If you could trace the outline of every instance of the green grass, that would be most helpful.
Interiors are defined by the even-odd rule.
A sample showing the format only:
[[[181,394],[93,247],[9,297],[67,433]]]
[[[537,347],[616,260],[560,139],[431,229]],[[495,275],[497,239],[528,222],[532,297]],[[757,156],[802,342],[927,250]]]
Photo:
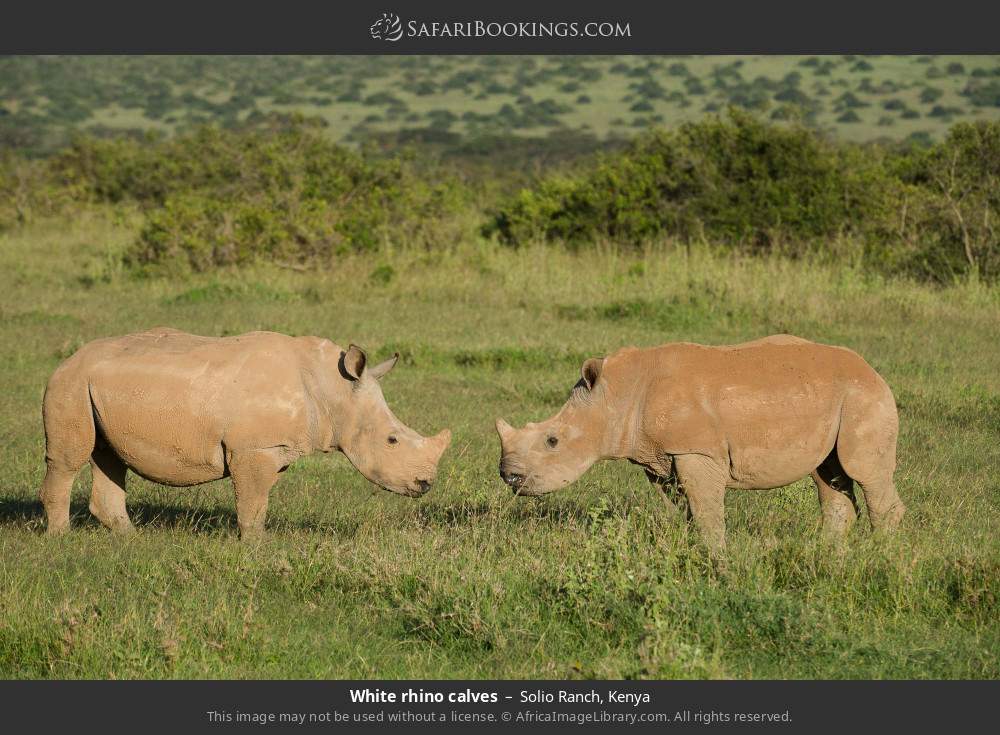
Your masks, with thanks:
[[[322,274],[261,267],[176,281],[130,277],[115,257],[136,234],[130,218],[98,211],[0,234],[0,358],[4,384],[0,400],[0,677],[388,677],[644,677],[995,678],[1000,676],[1000,480],[1000,342],[1000,290],[973,282],[937,289],[804,262],[735,259],[665,246],[638,256],[599,251],[575,256],[550,248],[510,251],[469,243],[431,254],[396,248],[371,257],[347,257]],[[339,456],[312,456],[290,467],[272,493],[267,540],[253,546],[238,541],[229,481],[192,488],[165,488],[130,476],[129,507],[139,533],[120,539],[96,524],[87,513],[88,469],[74,488],[73,532],[59,539],[45,538],[37,491],[44,469],[39,400],[55,365],[88,340],[162,324],[213,335],[268,329],[361,343],[379,358],[398,348],[404,360],[383,384],[387,399],[400,419],[426,434],[448,425],[456,435],[431,493],[416,502],[373,488]],[[692,532],[667,513],[640,471],[624,463],[598,465],[573,486],[543,499],[514,499],[497,478],[498,442],[491,427],[497,415],[517,423],[549,416],[569,394],[582,360],[628,344],[651,345],[675,339],[727,344],[781,331],[856,348],[888,379],[901,407],[898,488],[910,510],[898,535],[874,539],[863,519],[840,552],[819,544],[816,493],[808,481],[768,492],[731,491],[727,500],[730,548],[727,568],[714,566]]]

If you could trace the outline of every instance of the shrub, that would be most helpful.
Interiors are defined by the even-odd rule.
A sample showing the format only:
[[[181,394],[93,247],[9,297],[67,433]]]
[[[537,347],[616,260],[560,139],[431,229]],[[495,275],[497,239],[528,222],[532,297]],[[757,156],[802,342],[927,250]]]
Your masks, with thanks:
[[[925,104],[932,104],[943,96],[943,91],[934,87],[925,87],[920,94],[920,101]]]
[[[917,276],[943,282],[951,281],[956,275],[974,272],[984,279],[993,280],[1000,278],[1000,121],[954,124],[944,142],[915,153],[900,166],[900,177],[911,186],[913,204],[908,233],[904,233],[910,249],[898,264],[899,268]]]
[[[209,127],[170,140],[124,141],[81,140],[51,163],[58,178],[100,201],[135,200],[146,209],[146,221],[128,258],[133,264],[173,264],[200,270],[262,258],[283,261],[322,258],[346,251],[374,249],[385,237],[428,242],[428,223],[457,207],[462,195],[453,181],[434,186],[415,174],[404,159],[362,155],[331,143],[318,126],[294,117],[266,127],[229,131]]]
[[[717,117],[683,125],[677,131],[654,131],[642,137],[621,153],[605,156],[582,173],[545,178],[536,187],[522,190],[494,211],[482,230],[513,246],[539,239],[577,248],[603,240],[634,246],[657,238],[699,239],[749,252],[777,249],[788,254],[832,253],[832,243],[846,238],[858,244],[868,266],[942,283],[969,272],[992,281],[1000,276],[1000,122],[954,125],[945,141],[892,149],[831,143],[801,124],[769,125],[746,113],[732,110],[727,118]]]
[[[747,113],[731,111],[728,118],[715,117],[681,126],[676,132],[656,131],[637,140],[628,150],[614,157],[605,157],[592,170],[577,178],[552,177],[533,189],[525,189],[500,208],[485,226],[486,235],[496,233],[504,243],[515,245],[537,238],[567,242],[575,246],[604,239],[635,244],[664,235],[689,239],[702,237],[759,250],[787,240],[800,242],[832,237],[869,224],[890,188],[882,179],[876,159],[846,147],[836,148],[802,125],[770,126]]]
[[[0,149],[0,232],[13,227],[30,222],[40,216],[56,214],[64,211],[74,200],[77,192],[71,188],[57,185],[52,180],[44,163],[32,160],[25,160]]]
[[[706,89],[703,83],[698,78],[690,77],[685,80],[684,86],[688,94],[697,96],[706,94]]]
[[[962,93],[974,106],[981,107],[1000,107],[1000,81],[992,80],[985,83],[977,81],[966,86]]]

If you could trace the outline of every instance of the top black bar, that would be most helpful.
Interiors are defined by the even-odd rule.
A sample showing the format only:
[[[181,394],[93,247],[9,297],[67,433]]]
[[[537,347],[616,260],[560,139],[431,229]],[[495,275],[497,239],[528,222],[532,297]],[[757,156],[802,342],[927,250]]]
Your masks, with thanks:
[[[992,53],[1000,51],[1000,3],[963,0],[933,3],[842,0],[818,2],[779,0],[623,0],[556,2],[505,0],[496,3],[449,0],[384,0],[346,3],[335,0],[203,0],[199,3],[167,2],[59,2],[36,0],[25,3],[8,3],[0,20],[0,53],[223,53],[420,54],[535,53],[766,53],[799,54],[846,53]]]

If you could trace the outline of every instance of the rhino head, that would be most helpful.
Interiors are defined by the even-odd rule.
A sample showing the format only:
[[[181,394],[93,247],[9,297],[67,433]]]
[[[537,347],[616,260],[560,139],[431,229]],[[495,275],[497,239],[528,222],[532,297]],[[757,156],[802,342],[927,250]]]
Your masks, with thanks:
[[[369,367],[366,352],[355,345],[342,354],[339,367],[342,376],[349,381],[351,389],[347,412],[339,431],[338,446],[355,468],[369,480],[392,492],[411,497],[418,497],[428,491],[436,477],[438,462],[451,441],[451,432],[446,429],[432,437],[424,437],[401,422],[388,407],[379,382],[397,363],[398,353],[382,363]]]
[[[556,415],[539,423],[528,423],[521,429],[515,429],[502,419],[495,421],[501,444],[500,477],[518,495],[542,495],[566,486],[575,481],[598,460],[611,455],[607,448],[614,410],[609,403],[607,387],[601,377],[605,359],[593,358],[583,364],[580,381],[576,384],[568,401]]]

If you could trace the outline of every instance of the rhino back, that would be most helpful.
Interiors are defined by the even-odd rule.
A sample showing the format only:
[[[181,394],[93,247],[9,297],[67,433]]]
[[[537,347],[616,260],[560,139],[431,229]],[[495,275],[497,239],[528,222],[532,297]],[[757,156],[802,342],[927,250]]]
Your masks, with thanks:
[[[835,445],[843,404],[851,393],[889,391],[883,380],[855,352],[782,335],[739,345],[714,347],[683,343],[654,348],[642,356],[648,376],[643,422],[646,431],[670,454],[692,452],[710,455],[729,465],[735,485],[776,486],[797,479],[817,466]]]
[[[853,387],[876,387],[882,384],[881,378],[857,353],[845,348],[820,344],[784,335],[731,346],[706,346],[689,343],[677,343],[646,351],[643,357],[651,382],[658,384],[655,390],[673,389],[688,395],[696,395],[705,400],[722,404],[744,395],[752,395],[755,401],[752,405],[761,410],[769,410],[773,403],[801,397],[805,400],[824,402]]]
[[[310,451],[310,415],[316,413],[302,384],[303,350],[295,339],[272,333],[252,333],[235,337],[210,338],[169,330],[156,330],[100,342],[82,358],[82,367],[98,424],[105,439],[134,471],[154,481],[185,486],[222,477],[226,471],[225,451],[234,449],[286,446],[302,453]]]

